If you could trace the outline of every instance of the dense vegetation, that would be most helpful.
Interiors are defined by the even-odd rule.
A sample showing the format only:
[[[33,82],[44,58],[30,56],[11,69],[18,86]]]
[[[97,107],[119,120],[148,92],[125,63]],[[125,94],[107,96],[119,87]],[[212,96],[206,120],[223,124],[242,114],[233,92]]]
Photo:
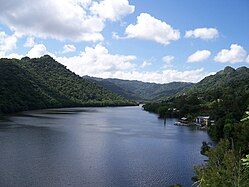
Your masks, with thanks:
[[[49,56],[46,55],[40,58],[31,59],[27,57],[20,60],[14,59],[0,59],[0,112],[7,113],[35,109],[58,107],[85,106],[105,106],[128,105],[133,105],[134,103],[118,95],[113,93],[98,85],[80,77],[72,72]]]
[[[245,67],[241,67],[236,70],[230,67],[228,67],[214,75],[207,77],[192,87],[180,93],[161,102],[153,103],[149,103],[144,106],[144,109],[153,112],[157,113],[162,117],[186,117],[191,121],[198,115],[208,115],[215,121],[215,125],[208,125],[208,132],[213,139],[219,144],[213,148],[207,148],[206,145],[204,151],[201,152],[210,158],[205,165],[196,167],[196,186],[247,186],[249,183],[249,171],[248,164],[243,163],[241,159],[246,157],[249,153],[249,80],[249,69]]]
[[[194,167],[197,175],[195,184],[198,186],[210,186],[247,187],[249,183],[249,132],[249,120],[247,115],[238,124],[229,125],[229,128],[225,128],[225,138],[220,141],[217,146],[208,150],[204,153],[209,159],[205,165]]]
[[[97,78],[93,77],[86,76],[84,77],[88,79],[95,82],[100,85],[128,99],[134,99],[138,101],[146,101],[163,99],[165,97],[172,96],[181,91],[192,86],[193,84],[194,83],[176,82],[175,82],[164,84],[148,83],[134,80],[130,81],[131,80],[111,79],[112,78],[106,79]]]
[[[198,115],[207,115],[211,117],[211,119],[215,120],[215,126],[210,126],[209,132],[212,137],[217,140],[224,138],[225,134],[223,131],[224,128],[229,129],[229,124],[233,124],[239,121],[242,117],[249,103],[249,69],[245,67],[241,67],[236,70],[230,67],[228,67],[214,75],[205,78],[201,81],[190,88],[181,92],[180,93],[161,102],[148,103],[144,107],[144,109],[153,112],[158,113],[162,117],[182,117],[184,116],[191,120]]]
[[[241,159],[241,154],[236,150],[231,148],[230,142],[227,140],[223,140],[214,148],[207,152],[207,155],[209,159],[205,165],[196,167],[195,169],[197,176],[196,183],[195,181],[196,186],[212,186],[217,187],[215,186],[238,187],[247,187],[249,183],[249,173],[248,158]]]

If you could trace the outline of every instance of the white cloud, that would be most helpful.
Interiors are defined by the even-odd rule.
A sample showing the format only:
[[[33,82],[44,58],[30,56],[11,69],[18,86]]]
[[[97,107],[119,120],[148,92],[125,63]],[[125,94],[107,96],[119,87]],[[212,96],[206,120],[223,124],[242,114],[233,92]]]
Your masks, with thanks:
[[[71,57],[56,57],[56,58],[59,62],[63,64],[72,71],[81,76],[86,75],[101,77],[101,75],[102,75],[108,72],[108,73],[112,73],[118,71],[124,71],[133,69],[135,66],[132,62],[137,59],[136,58],[136,57],[132,55],[127,55],[110,54],[108,50],[107,50],[103,45],[99,44],[92,48],[90,47],[86,47],[85,49],[80,55]]]
[[[35,45],[34,45],[32,49],[29,51],[27,51],[29,52],[25,55],[31,58],[37,58],[43,56],[43,55],[48,54],[47,50],[45,45],[41,44],[37,44]]]
[[[65,46],[64,44],[63,50],[64,48],[63,53],[73,52],[76,51],[76,47],[75,46],[70,44],[66,44]]]
[[[120,19],[124,16],[125,16],[134,12],[136,6],[130,5],[128,0],[103,0],[99,2],[94,2],[90,9],[92,13],[93,13],[104,19],[109,19],[113,21],[119,20]]]
[[[132,55],[125,55],[111,54],[103,45],[99,44],[94,47],[86,47],[84,51],[80,55],[71,57],[55,57],[56,60],[64,65],[69,69],[77,74],[81,76],[86,75],[105,78],[117,78],[131,80],[137,80],[149,82],[165,83],[175,81],[196,82],[200,80],[210,74],[201,69],[191,70],[187,71],[169,70],[151,72],[147,71],[142,72],[137,70],[139,67],[134,62],[136,59],[136,57]],[[151,63],[146,61],[141,65],[145,66]]]
[[[197,82],[204,78],[206,76],[211,74],[203,71],[205,70],[201,69],[197,69],[195,70],[184,71],[172,70],[168,70],[151,72],[147,71],[148,72],[130,71],[125,72],[123,71],[117,71],[113,73],[111,73],[107,72],[103,74],[102,73],[100,77],[107,78],[116,78],[130,80],[137,80],[146,82],[165,83],[176,81],[193,82]]]
[[[118,40],[120,39],[120,37],[116,32],[112,32],[112,38]]]
[[[213,28],[196,28],[198,29],[186,31],[185,34],[185,38],[200,38],[206,40],[208,40],[216,38],[219,36],[219,33],[217,29]]]
[[[137,70],[142,66],[137,66],[134,61],[136,60],[136,56],[131,55],[127,55],[111,54],[102,44],[98,44],[94,47],[86,47],[84,51],[79,54],[79,55],[71,57],[61,57],[51,53],[47,51],[46,46],[42,44],[35,44],[33,47],[26,55],[32,58],[40,57],[46,54],[50,55],[59,62],[64,65],[69,69],[80,76],[87,75],[105,78],[117,78],[131,80],[138,80],[147,82],[166,83],[176,81],[196,82],[200,80],[210,74],[201,69],[181,71],[170,69],[172,70],[156,71],[141,71]],[[5,57],[10,58],[20,58],[23,56],[13,53]],[[145,66],[149,65],[152,63],[144,61],[142,65]]]
[[[35,38],[33,37],[28,37],[24,45],[24,47],[33,47],[35,44]]]
[[[246,59],[246,62],[249,63],[249,54]]]
[[[174,61],[175,57],[174,56],[166,55],[168,56],[164,56],[162,59],[164,63],[165,61],[165,63],[164,67],[167,68],[172,67],[172,62]]]
[[[10,28],[20,35],[30,35],[45,38],[49,37],[50,38],[62,40],[66,39],[82,41],[92,41],[103,40],[103,37],[100,32],[103,30],[104,26],[103,20],[97,17],[87,15],[86,11],[82,5],[82,2],[78,0],[45,0],[41,1],[31,0],[11,0],[7,1],[1,0],[0,3],[1,4],[0,11],[0,19],[3,23],[7,24]]]
[[[91,6],[92,0],[76,0],[77,3],[81,6],[85,8],[89,8],[90,4]]]
[[[179,31],[174,29],[168,24],[167,23],[153,17],[149,14],[145,13],[141,13],[137,18],[137,22],[135,25],[131,24],[127,27],[125,31],[127,39],[128,38],[135,38],[149,40],[157,42],[161,44],[167,45],[168,44],[172,41],[178,40],[180,37],[180,33]]]
[[[143,68],[149,66],[153,65],[152,64],[152,63],[148,61],[144,61],[141,65],[140,67]]]
[[[132,55],[127,55],[111,54],[102,44],[98,44],[94,47],[86,47],[84,51],[80,55],[71,57],[59,57],[53,56],[56,60],[64,65],[69,69],[77,74],[81,76],[86,75],[105,78],[117,78],[131,80],[138,80],[148,82],[166,83],[168,82],[177,81],[196,82],[200,80],[210,74],[201,69],[192,70],[186,71],[181,71],[170,69],[172,70],[156,71],[151,72],[149,71],[141,71],[137,70],[142,67],[135,64],[136,57]],[[150,65],[150,62],[145,61],[142,65],[145,66]]]
[[[127,39],[127,36],[119,36],[116,32],[112,32],[112,38],[118,40]]]
[[[217,62],[225,63],[229,62],[232,63],[245,62],[247,57],[247,53],[243,47],[237,44],[232,44],[230,47],[230,49],[223,49],[215,56],[214,60]]]
[[[0,31],[0,57],[5,57],[7,53],[11,51],[16,48],[17,36],[15,34],[9,35],[2,31]]]
[[[198,62],[203,61],[209,58],[211,54],[212,53],[208,50],[199,50],[197,51],[188,57],[187,62]]]
[[[16,53],[11,53],[9,54],[4,56],[4,58],[11,58],[20,59],[24,56]],[[1,57],[0,56],[0,58],[1,58]]]
[[[107,0],[100,1],[99,3],[89,0],[44,0],[40,1],[32,0],[0,0],[0,21],[8,26],[13,31],[20,36],[24,35],[45,38],[50,38],[60,40],[85,41],[100,41],[104,39],[101,33],[105,26],[105,19],[117,20],[126,15],[134,11],[134,6],[131,6],[127,0],[117,0],[113,1]],[[94,12],[97,15],[93,15]]]

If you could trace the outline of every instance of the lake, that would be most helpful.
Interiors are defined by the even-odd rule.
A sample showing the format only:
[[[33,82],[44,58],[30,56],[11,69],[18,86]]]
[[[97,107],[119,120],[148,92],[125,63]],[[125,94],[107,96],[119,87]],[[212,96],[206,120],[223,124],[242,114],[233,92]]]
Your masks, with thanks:
[[[136,107],[120,107],[86,108],[53,109],[24,112],[9,116],[4,120],[0,121],[0,146],[1,150],[0,159],[0,186],[104,186],[108,187],[113,186],[167,186],[172,184],[179,183],[185,186],[192,186],[191,177],[194,175],[192,166],[203,163],[206,158],[200,154],[200,149],[203,141],[211,141],[205,131],[196,130],[190,127],[174,126],[175,119],[167,119],[165,126],[163,120],[158,119],[157,115],[146,112],[140,106]]]

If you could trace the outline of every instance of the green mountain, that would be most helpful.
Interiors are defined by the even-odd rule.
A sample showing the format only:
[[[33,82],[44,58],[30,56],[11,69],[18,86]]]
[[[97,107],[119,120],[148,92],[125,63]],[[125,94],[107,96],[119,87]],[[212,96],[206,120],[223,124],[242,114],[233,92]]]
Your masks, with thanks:
[[[51,56],[46,55],[40,58],[31,59],[27,57],[20,60],[14,59],[0,59],[0,112],[6,113],[26,110],[46,108],[59,107],[86,106],[105,106],[128,105],[133,105],[134,103],[94,83],[82,78],[70,71],[64,66],[54,60]]]
[[[227,66],[224,70],[220,71],[214,75],[209,76],[205,78],[198,83],[196,84],[185,92],[187,94],[194,93],[203,94],[203,96],[205,96],[207,92],[217,92],[220,94],[225,89],[232,89],[234,90],[239,89],[244,86],[248,86],[249,74],[249,68],[245,67],[241,67],[237,69]]]
[[[211,117],[211,119],[215,120],[216,126],[212,127],[212,129],[216,128],[215,130],[211,130],[214,137],[218,139],[223,137],[224,133],[223,129],[225,124],[229,122],[231,123],[235,123],[239,122],[242,118],[249,104],[249,68],[245,67],[234,69],[230,67],[226,67],[225,69],[219,72],[214,75],[209,76],[205,78],[190,88],[183,91],[161,102],[148,103],[144,107],[145,110],[157,113],[162,117],[166,117],[170,116],[177,117],[188,117],[188,119],[192,120],[198,115],[207,115]]]
[[[174,95],[180,91],[181,91],[192,86],[194,84],[192,83],[179,82],[175,82],[164,84],[160,84],[143,82],[134,80],[128,80],[114,79],[108,78],[110,79],[104,79],[86,76],[84,77],[112,91],[113,92],[118,94],[126,98],[141,101],[145,101],[156,100],[163,99],[161,98],[166,97]]]

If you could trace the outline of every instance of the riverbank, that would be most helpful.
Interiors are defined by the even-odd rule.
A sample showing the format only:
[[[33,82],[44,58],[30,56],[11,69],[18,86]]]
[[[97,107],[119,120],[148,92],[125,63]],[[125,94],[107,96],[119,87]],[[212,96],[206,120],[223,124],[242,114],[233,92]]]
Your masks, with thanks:
[[[131,102],[125,103],[126,102],[118,103],[91,103],[72,105],[66,105],[58,106],[52,107],[54,106],[42,107],[36,107],[29,109],[24,109],[20,110],[16,109],[13,109],[9,112],[2,112],[0,109],[0,118],[5,115],[19,113],[19,112],[30,111],[40,110],[49,109],[53,109],[70,108],[74,108],[91,107],[117,107],[134,106],[139,106],[139,103],[135,102]]]
[[[174,123],[174,125],[179,126],[196,127],[197,129],[204,130],[208,130],[208,127],[206,126],[202,126],[199,124],[193,123],[195,122],[189,123],[185,123],[177,121],[177,122]]]

